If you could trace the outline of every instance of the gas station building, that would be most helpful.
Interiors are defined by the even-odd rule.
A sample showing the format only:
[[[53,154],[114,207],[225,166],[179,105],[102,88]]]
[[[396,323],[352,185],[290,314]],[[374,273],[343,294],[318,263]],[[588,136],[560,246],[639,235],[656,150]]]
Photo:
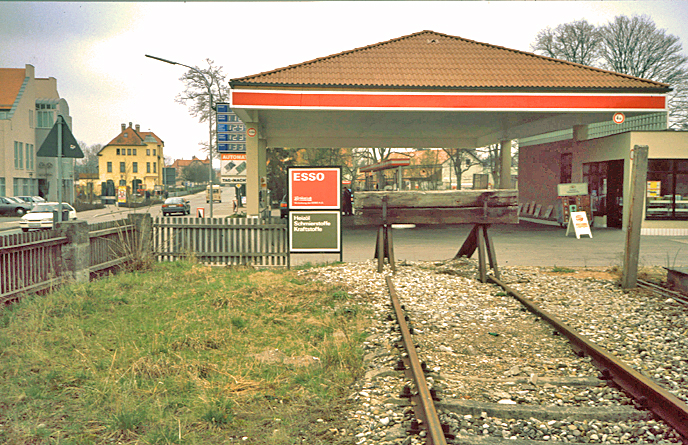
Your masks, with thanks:
[[[671,90],[669,85],[431,31],[424,31],[274,70],[231,80],[231,108],[246,125],[247,177],[247,214],[258,215],[261,180],[266,174],[266,150],[272,147],[336,147],[473,148],[501,144],[500,178],[507,178],[495,187],[511,189],[511,140],[519,141],[519,202],[549,206],[557,201],[557,183],[587,183],[596,225],[626,228],[628,215],[623,203],[629,187],[633,148],[637,145],[649,145],[648,183],[643,224],[644,234],[688,234],[688,172],[688,133],[667,131],[667,95]]]

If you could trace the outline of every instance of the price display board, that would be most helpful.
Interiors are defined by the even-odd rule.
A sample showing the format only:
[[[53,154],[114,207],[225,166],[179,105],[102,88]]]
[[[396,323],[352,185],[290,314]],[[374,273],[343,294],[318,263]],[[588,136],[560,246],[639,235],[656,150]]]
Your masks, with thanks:
[[[246,126],[236,114],[231,111],[229,104],[221,103],[216,104],[217,140],[218,153],[246,153]]]

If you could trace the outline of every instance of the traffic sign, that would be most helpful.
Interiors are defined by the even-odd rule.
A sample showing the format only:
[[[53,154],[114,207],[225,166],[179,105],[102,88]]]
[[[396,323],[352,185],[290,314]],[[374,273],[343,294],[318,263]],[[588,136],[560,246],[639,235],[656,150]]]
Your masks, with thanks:
[[[622,124],[625,120],[625,115],[622,113],[618,112],[613,115],[613,122],[617,124]]]
[[[81,150],[78,143],[68,127],[60,116],[52,128],[36,154],[36,156],[45,157],[58,157],[58,126],[62,125],[61,132],[61,145],[62,157],[71,158],[84,158],[84,154]]]

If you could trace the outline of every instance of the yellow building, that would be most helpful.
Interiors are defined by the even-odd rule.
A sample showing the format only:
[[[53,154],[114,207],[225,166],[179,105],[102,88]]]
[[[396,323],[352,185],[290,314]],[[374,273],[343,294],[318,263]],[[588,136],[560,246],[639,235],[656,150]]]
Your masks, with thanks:
[[[140,132],[140,125],[136,125],[134,129],[130,122],[128,127],[121,123],[121,133],[103,147],[98,154],[99,158],[99,176],[102,187],[102,197],[115,197],[117,186],[127,186],[127,194],[139,193],[143,194],[147,191],[151,193],[162,188],[163,183],[162,174],[164,163],[164,142],[152,132]]]

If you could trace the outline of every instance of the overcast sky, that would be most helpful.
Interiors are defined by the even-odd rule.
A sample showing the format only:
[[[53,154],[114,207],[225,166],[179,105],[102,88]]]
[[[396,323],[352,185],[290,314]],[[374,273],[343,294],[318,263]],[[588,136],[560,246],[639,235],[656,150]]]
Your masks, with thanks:
[[[0,2],[0,68],[22,68],[28,63],[35,67],[36,77],[56,77],[59,94],[69,103],[75,137],[89,145],[106,144],[119,133],[121,123],[141,124],[141,130],[152,131],[165,141],[165,155],[174,158],[206,157],[199,152],[199,143],[208,139],[208,127],[189,115],[187,108],[173,101],[184,85],[179,80],[186,69],[145,58],[146,53],[190,65],[205,67],[205,58],[213,59],[231,79],[254,74],[425,30],[429,30],[529,52],[538,30],[579,19],[585,19],[594,24],[603,24],[617,15],[648,14],[660,28],[680,37],[688,55],[688,2],[675,0],[620,2],[547,1],[373,2],[185,2],[103,3],[55,2]]]

